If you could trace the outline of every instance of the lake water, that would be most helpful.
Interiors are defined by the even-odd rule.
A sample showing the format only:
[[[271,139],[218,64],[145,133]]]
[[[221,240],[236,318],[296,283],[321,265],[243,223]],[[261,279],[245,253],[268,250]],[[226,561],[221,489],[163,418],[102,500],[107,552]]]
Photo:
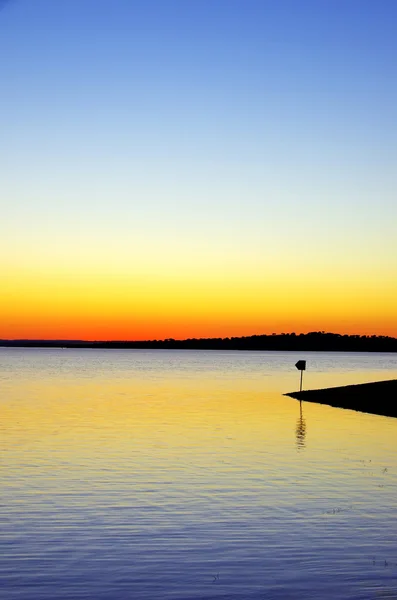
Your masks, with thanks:
[[[304,389],[397,378],[397,354],[371,354],[184,351],[4,349],[0,349],[0,544],[0,600],[171,600],[360,599],[397,598],[397,419],[299,402],[282,395],[299,387],[299,373],[293,366],[298,359],[307,359]]]

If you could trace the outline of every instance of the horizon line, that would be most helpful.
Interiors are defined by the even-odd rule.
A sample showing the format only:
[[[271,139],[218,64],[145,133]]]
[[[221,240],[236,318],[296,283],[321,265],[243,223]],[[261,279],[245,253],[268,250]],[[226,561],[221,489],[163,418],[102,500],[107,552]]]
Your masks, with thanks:
[[[49,342],[86,343],[90,344],[101,343],[149,343],[198,341],[223,340],[234,340],[258,337],[296,336],[322,335],[325,336],[329,335],[341,337],[374,339],[375,338],[397,340],[397,338],[392,336],[379,334],[352,334],[335,332],[321,331],[313,331],[297,333],[293,332],[283,332],[277,333],[273,332],[268,334],[254,334],[238,336],[214,337],[192,337],[176,339],[171,337],[159,339],[96,339],[58,338],[0,338],[0,342]]]

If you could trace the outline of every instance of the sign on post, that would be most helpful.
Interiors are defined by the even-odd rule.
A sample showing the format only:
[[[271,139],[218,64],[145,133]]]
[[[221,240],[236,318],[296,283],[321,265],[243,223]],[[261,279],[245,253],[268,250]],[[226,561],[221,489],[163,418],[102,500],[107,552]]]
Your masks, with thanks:
[[[301,371],[306,370],[306,361],[304,360],[299,360],[295,365],[297,369]]]
[[[303,371],[306,370],[306,360],[299,360],[295,365],[296,368],[301,372],[300,381],[300,391],[302,391],[302,385]]]

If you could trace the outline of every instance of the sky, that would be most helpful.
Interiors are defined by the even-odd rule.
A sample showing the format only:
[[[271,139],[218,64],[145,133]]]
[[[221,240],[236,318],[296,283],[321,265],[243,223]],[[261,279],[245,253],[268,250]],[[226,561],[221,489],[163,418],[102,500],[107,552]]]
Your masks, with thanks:
[[[99,339],[149,339],[234,336],[271,333],[320,331],[397,336],[397,38],[395,34],[397,2],[389,0],[138,0],[1,0],[0,5],[0,281],[0,338]]]

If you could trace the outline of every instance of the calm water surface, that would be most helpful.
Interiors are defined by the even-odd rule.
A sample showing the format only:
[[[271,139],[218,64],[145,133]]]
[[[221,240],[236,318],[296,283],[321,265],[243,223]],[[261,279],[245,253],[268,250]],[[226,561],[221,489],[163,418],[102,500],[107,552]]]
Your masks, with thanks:
[[[299,358],[309,361],[303,387],[311,388],[397,378],[397,355],[387,354],[155,351],[0,349],[0,537],[0,598],[6,600],[114,600],[129,599],[172,600],[358,599],[397,598],[397,420],[312,404],[299,403],[282,395],[299,387],[299,374],[293,366]]]

